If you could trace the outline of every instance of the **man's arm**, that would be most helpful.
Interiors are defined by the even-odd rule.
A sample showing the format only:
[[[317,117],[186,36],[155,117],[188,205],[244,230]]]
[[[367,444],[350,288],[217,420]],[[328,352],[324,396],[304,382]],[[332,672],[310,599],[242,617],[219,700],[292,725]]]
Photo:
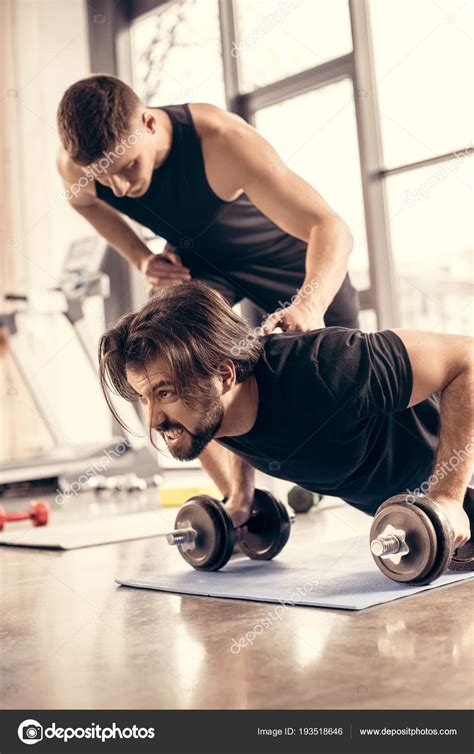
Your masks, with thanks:
[[[157,261],[156,255],[152,253],[121,214],[96,196],[94,180],[90,181],[86,186],[79,184],[79,179],[86,176],[87,172],[73,163],[63,149],[58,152],[57,167],[63,181],[65,194],[70,205],[93,226],[98,233],[127,261],[146,275],[149,283],[153,285],[161,285],[178,280],[189,279],[189,270],[182,266],[176,255],[166,251]],[[152,277],[146,273],[150,260],[154,260]]]
[[[451,335],[396,329],[396,333],[404,343],[412,366],[413,384],[409,406],[415,405],[435,393],[441,391],[440,410],[440,435],[434,470],[441,468],[449,471],[443,475],[435,475],[436,481],[427,493],[444,507],[455,530],[455,547],[464,544],[469,538],[469,522],[462,508],[465,492],[473,471],[473,460],[472,448],[474,429],[474,340],[466,336]],[[454,470],[450,461],[455,453],[459,462]]]
[[[291,170],[282,160],[274,148],[251,126],[241,119],[215,108],[217,127],[201,140],[208,178],[222,198],[233,199],[243,190],[262,212],[285,232],[307,242],[306,273],[299,300],[280,315],[268,318],[266,330],[271,331],[280,319],[285,330],[313,329],[322,325],[323,315],[339,289],[347,271],[347,263],[354,242],[347,225],[331,208],[319,193],[307,182]]]
[[[255,487],[255,469],[246,461],[231,451],[229,451],[230,461],[230,468],[231,486],[230,495],[226,503],[226,507],[232,518],[235,527],[243,525],[249,518],[253,502]]]
[[[242,525],[249,517],[254,495],[255,487],[254,481],[255,475],[255,469],[243,459],[217,442],[211,441],[202,452],[199,457],[203,467],[211,477],[223,496],[227,498],[226,508],[232,517],[235,527]]]

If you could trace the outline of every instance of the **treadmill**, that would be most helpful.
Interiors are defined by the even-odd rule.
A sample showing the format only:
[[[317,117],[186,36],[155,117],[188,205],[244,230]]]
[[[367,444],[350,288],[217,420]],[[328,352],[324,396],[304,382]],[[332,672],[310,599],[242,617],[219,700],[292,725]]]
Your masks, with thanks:
[[[9,496],[28,494],[33,491],[43,493],[67,486],[68,481],[76,478],[86,470],[100,467],[104,457],[111,460],[109,472],[115,475],[135,471],[139,476],[150,477],[158,472],[158,456],[150,441],[148,431],[134,407],[119,396],[112,396],[115,407],[130,431],[125,431],[111,416],[99,388],[97,352],[94,344],[106,324],[105,304],[110,294],[110,277],[103,270],[110,249],[102,239],[92,237],[75,242],[70,246],[57,288],[46,291],[34,291],[29,295],[10,293],[5,296],[5,312],[0,314],[0,322],[8,333],[8,350],[37,411],[51,438],[52,446],[45,454],[0,463],[0,495]],[[63,384],[54,388],[53,358],[59,354],[53,351],[49,360],[43,356],[58,334],[65,345],[62,369],[70,372],[73,378],[81,374],[80,387],[85,389],[86,397],[75,396],[76,386],[71,386],[71,396],[66,396]],[[77,410],[91,414],[91,431],[96,437],[92,442],[82,434],[79,438],[70,437],[73,420],[64,421],[64,413],[78,416]],[[98,318],[99,326],[93,335],[90,326]],[[86,313],[91,306],[95,309],[92,317]]]

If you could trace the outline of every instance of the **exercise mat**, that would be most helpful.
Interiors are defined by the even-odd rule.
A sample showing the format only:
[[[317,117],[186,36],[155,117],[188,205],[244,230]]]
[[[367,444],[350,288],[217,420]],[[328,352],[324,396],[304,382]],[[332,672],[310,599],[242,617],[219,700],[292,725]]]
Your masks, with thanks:
[[[34,548],[67,550],[159,536],[165,534],[172,525],[175,515],[173,511],[160,511],[144,512],[104,517],[92,517],[85,521],[73,519],[68,522],[40,527],[32,527],[29,523],[24,526],[12,525],[10,530],[7,529],[0,533],[0,545],[5,545]]]
[[[158,573],[153,580],[136,578],[116,579],[117,583],[123,586],[157,590],[179,594],[318,607],[358,610],[444,586],[473,577],[474,573],[447,572],[430,585],[418,586],[397,583],[384,576],[377,568],[370,553],[368,536],[356,536],[336,541],[319,543],[311,531],[300,531],[297,537],[292,536],[284,551],[274,561],[257,561],[242,557],[233,559],[219,572],[196,571],[176,553],[176,564],[172,572]],[[160,542],[159,547],[170,547],[164,542]]]

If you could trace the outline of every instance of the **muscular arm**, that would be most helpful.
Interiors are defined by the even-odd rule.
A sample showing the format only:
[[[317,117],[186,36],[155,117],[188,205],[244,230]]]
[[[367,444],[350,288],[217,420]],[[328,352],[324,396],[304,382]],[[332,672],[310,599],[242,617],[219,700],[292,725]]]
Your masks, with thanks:
[[[430,490],[429,494],[452,510],[453,506],[462,509],[465,492],[473,471],[473,459],[472,449],[474,425],[474,340],[466,336],[450,335],[398,329],[395,331],[406,347],[412,368],[413,376],[413,386],[409,406],[415,405],[434,393],[441,391],[440,412],[440,433],[435,468],[449,469],[447,474],[435,476],[436,482]],[[453,470],[450,461],[457,450],[456,456],[460,464]],[[459,536],[455,544],[462,544]]]
[[[200,455],[199,459],[203,466],[223,495],[227,500],[226,507],[232,517],[235,526],[239,526],[245,522],[249,516],[255,489],[254,483],[255,471],[247,462],[215,441],[211,441]]]
[[[70,160],[64,150],[60,150],[57,161],[57,167],[63,181],[65,194],[70,205],[93,226],[96,231],[129,263],[147,275],[148,281],[151,285],[182,279],[189,278],[188,270],[178,263],[176,255],[168,253],[161,255],[154,255],[140,238],[127,221],[119,212],[96,196],[94,181],[90,181],[86,186],[79,185],[79,179],[86,177],[86,172]],[[148,274],[148,264],[153,260],[153,275]]]
[[[307,242],[306,271],[303,287],[309,292],[303,295],[308,305],[322,316],[338,291],[346,274],[348,258],[352,249],[353,239],[347,226],[314,188],[285,164],[276,151],[254,128],[241,119],[215,108],[217,125],[209,134],[202,137],[202,144],[208,178],[212,186],[221,197],[228,200],[235,199],[243,190],[258,208],[278,226],[289,234]]]
[[[236,527],[242,525],[249,517],[253,501],[255,486],[255,470],[249,463],[229,450],[230,464],[231,493],[227,502],[226,507],[231,516]]]
[[[70,203],[95,229],[124,259],[139,270],[143,271],[143,266],[152,253],[131,227],[121,214],[101,200],[97,199],[86,206],[80,206]]]

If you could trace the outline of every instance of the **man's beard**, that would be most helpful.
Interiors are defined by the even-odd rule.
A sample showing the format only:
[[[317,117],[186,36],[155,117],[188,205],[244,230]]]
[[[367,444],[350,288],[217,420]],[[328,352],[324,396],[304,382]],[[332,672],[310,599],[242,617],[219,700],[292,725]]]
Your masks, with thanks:
[[[203,419],[193,433],[190,432],[178,424],[165,424],[161,430],[174,429],[182,429],[182,434],[175,447],[171,448],[167,443],[167,447],[172,456],[179,461],[191,461],[198,457],[204,449],[213,438],[221,426],[224,414],[224,408],[219,400],[216,400],[203,411]],[[190,437],[190,445],[185,439]],[[182,442],[183,438],[186,442]]]

